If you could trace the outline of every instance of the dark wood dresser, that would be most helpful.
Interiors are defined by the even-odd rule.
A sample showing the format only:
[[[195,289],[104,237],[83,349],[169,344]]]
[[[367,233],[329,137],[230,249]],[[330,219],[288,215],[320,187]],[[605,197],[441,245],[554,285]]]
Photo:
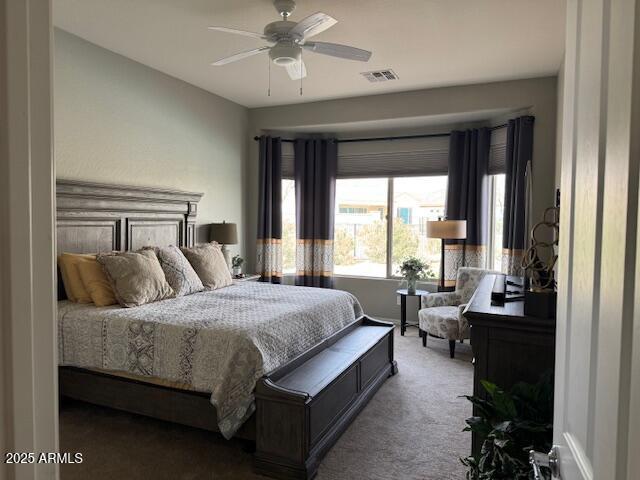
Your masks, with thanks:
[[[543,373],[549,370],[553,371],[555,360],[555,319],[543,319],[524,316],[524,301],[507,302],[503,306],[491,305],[491,293],[496,275],[489,274],[484,277],[464,312],[465,317],[470,325],[471,341],[474,357],[474,395],[486,399],[486,393],[480,382],[484,379],[496,384],[503,390],[507,390],[516,383],[522,381],[535,383]],[[478,440],[473,437],[472,448],[474,452],[478,452],[480,447]],[[521,277],[509,277],[513,282],[522,283]]]

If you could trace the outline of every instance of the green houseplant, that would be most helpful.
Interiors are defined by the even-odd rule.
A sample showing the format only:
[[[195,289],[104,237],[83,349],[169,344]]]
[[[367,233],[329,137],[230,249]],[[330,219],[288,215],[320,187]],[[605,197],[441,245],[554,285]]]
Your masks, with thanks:
[[[242,273],[242,265],[244,264],[244,260],[240,255],[235,255],[232,259],[232,263],[233,273],[236,277]]]
[[[400,264],[399,271],[407,283],[408,294],[415,294],[416,291],[417,281],[421,279],[434,276],[429,265],[418,258],[412,256],[407,258]]]
[[[480,453],[460,460],[468,469],[466,476],[467,480],[527,480],[531,478],[531,468],[528,462],[529,450],[535,450],[545,452],[550,451],[552,444],[553,416],[553,392],[552,375],[549,373],[542,376],[536,384],[518,383],[507,393],[494,384],[486,381],[481,382],[487,394],[486,399],[474,396],[464,396],[474,405],[474,415],[466,420],[467,426],[464,430],[476,433],[479,437],[482,445]]]

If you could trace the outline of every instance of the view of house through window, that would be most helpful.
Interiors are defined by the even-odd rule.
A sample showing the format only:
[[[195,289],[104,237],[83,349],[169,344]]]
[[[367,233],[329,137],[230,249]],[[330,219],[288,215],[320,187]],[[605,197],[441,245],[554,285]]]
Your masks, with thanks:
[[[387,271],[387,242],[388,178],[375,178],[373,179],[338,179],[336,186],[336,205],[334,243],[334,273],[340,275],[366,276],[373,277],[386,277]]]
[[[392,217],[391,265],[389,271],[393,277],[398,274],[398,266],[406,257],[415,256],[421,258],[431,266],[432,276],[438,275],[440,242],[426,237],[426,222],[444,216],[444,210],[447,182],[447,176],[433,177],[412,177],[388,179],[343,179],[337,181],[336,192],[335,253],[335,274],[342,275],[387,277],[389,212]],[[388,187],[393,189],[392,205],[389,205]]]
[[[436,220],[444,216],[447,185],[447,176],[430,176],[428,177],[406,177],[393,179],[393,206],[392,265],[391,272],[392,276],[399,276],[398,269],[403,260],[411,256],[419,258],[430,266],[429,277],[434,279],[439,275],[440,261],[441,241],[437,239],[429,239],[426,235],[426,227],[427,221]]]
[[[426,238],[426,222],[444,217],[447,186],[447,176],[418,177],[376,178],[352,179],[337,179],[336,186],[334,252],[334,273],[338,275],[386,278],[388,270],[392,276],[399,276],[399,265],[407,257],[414,256],[419,258],[430,266],[429,277],[437,279],[440,269],[441,240]],[[296,227],[295,190],[294,179],[282,179],[283,253],[283,273],[288,274],[295,273]],[[497,270],[501,269],[505,174],[492,177],[491,248],[487,267]],[[388,249],[389,212],[392,216],[391,248]],[[391,254],[389,270],[387,268],[389,249]],[[393,190],[389,206],[389,188]]]

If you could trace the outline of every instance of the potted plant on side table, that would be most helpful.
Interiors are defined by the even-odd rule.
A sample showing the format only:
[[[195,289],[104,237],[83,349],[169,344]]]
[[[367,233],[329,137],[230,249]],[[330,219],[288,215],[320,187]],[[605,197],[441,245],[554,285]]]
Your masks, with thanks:
[[[235,255],[232,260],[232,272],[234,277],[239,278],[242,274],[242,266],[244,263],[244,259],[239,255]]]
[[[418,280],[424,279],[428,277],[433,277],[434,274],[429,265],[416,257],[407,257],[400,265],[399,270],[407,284],[407,290],[410,295],[414,295],[416,292],[417,284]]]

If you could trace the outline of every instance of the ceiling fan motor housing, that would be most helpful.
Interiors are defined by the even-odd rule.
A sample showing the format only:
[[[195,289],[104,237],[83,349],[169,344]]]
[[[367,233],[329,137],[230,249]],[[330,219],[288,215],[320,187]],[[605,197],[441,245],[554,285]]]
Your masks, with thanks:
[[[302,40],[302,36],[293,34],[290,32],[296,24],[295,22],[283,20],[270,23],[264,27],[264,35],[276,42],[285,41],[298,42]]]

